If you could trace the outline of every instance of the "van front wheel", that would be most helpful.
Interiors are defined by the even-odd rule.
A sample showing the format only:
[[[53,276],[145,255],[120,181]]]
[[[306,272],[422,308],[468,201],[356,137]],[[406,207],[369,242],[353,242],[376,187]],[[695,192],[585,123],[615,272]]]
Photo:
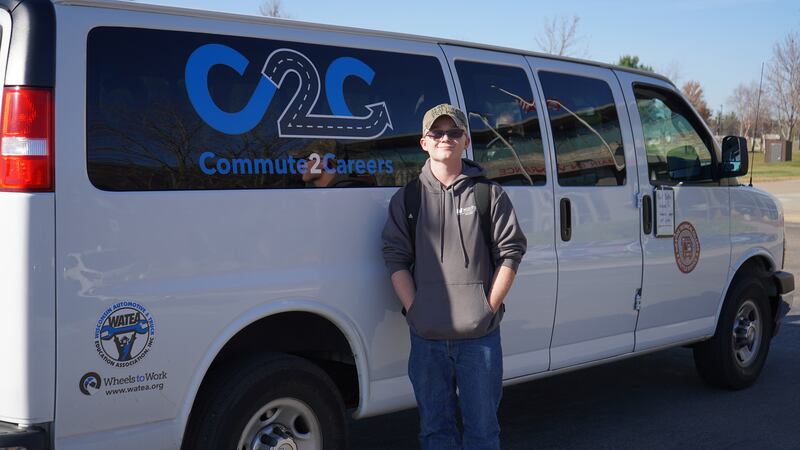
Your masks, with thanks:
[[[701,343],[694,347],[694,355],[695,365],[701,377],[708,383],[714,386],[736,390],[748,387],[754,383],[763,368],[768,353],[772,332],[772,319],[763,277],[749,276],[736,281],[729,291],[718,322],[715,334],[710,340]]]
[[[346,428],[343,403],[333,382],[320,368],[305,359],[288,355],[271,354],[255,358],[228,370],[220,370],[213,374],[208,389],[193,411],[182,448],[196,450],[228,449],[235,450],[272,449],[315,450],[346,449]]]

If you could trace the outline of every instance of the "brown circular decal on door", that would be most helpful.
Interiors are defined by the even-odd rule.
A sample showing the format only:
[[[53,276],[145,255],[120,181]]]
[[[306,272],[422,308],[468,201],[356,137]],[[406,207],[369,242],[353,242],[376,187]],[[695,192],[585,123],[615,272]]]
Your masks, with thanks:
[[[676,227],[673,238],[675,258],[677,265],[681,272],[685,273],[689,273],[693,271],[698,263],[701,251],[699,238],[695,229],[689,222],[683,222]]]

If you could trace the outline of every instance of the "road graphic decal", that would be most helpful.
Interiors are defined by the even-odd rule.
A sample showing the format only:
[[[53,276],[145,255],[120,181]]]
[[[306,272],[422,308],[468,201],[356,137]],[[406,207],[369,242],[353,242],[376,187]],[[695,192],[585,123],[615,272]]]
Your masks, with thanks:
[[[354,76],[371,85],[375,72],[364,62],[352,57],[341,57],[331,63],[326,74],[326,96],[333,115],[312,114],[319,98],[322,80],[316,67],[310,59],[296,50],[285,48],[276,49],[267,57],[261,72],[262,76],[246,105],[238,112],[222,111],[212,98],[208,88],[208,72],[216,65],[225,65],[235,70],[241,76],[250,62],[240,53],[229,47],[218,44],[206,44],[196,49],[187,60],[185,71],[186,87],[191,104],[200,117],[210,126],[223,133],[236,135],[250,131],[261,122],[276,91],[280,89],[287,77],[294,76],[300,80],[291,100],[277,120],[278,136],[289,138],[316,138],[365,140],[379,137],[388,129],[393,129],[387,105],[384,101],[363,105],[369,112],[363,116],[353,116],[346,104],[343,90],[345,78]]]
[[[382,135],[384,131],[392,127],[385,101],[364,106],[370,111],[368,115],[361,117],[341,115],[317,115],[311,113],[317,102],[321,87],[319,75],[315,66],[308,58],[299,52],[289,49],[277,49],[269,56],[262,71],[263,75],[279,89],[287,75],[294,74],[300,78],[300,84],[292,99],[278,120],[279,137],[345,138],[350,139],[371,139]]]

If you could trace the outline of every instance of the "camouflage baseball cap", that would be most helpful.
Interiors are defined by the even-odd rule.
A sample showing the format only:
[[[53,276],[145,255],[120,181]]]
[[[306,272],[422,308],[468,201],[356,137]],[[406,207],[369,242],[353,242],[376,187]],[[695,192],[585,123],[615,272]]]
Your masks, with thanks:
[[[423,133],[431,128],[436,119],[444,115],[450,116],[455,123],[457,127],[466,131],[467,129],[467,122],[465,114],[459,109],[449,104],[441,104],[432,108],[426,112],[423,118],[423,127],[422,131]]]

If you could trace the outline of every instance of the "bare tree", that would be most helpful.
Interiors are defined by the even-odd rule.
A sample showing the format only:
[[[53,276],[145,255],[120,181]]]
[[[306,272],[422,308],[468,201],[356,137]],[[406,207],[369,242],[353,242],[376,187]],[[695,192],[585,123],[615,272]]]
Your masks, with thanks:
[[[680,62],[676,60],[672,60],[667,64],[663,66],[657,66],[656,72],[665,76],[673,82],[677,87],[683,79],[683,73],[682,66]]]
[[[773,55],[767,73],[767,82],[774,106],[776,117],[782,137],[788,140],[792,139],[800,117],[800,36],[795,33],[789,33],[782,42],[776,43],[773,48]]]
[[[576,14],[570,18],[563,16],[557,16],[552,19],[544,18],[544,25],[543,34],[536,38],[536,43],[541,51],[547,53],[562,56],[578,56],[585,57],[587,53],[587,48],[579,49],[577,47],[583,36],[578,35],[578,27],[580,19]]]
[[[700,115],[704,121],[708,124],[711,116],[711,112],[705,100],[703,90],[699,82],[692,80],[685,82],[682,88],[683,93],[695,109]]]
[[[759,102],[759,88],[757,82],[751,82],[749,85],[741,84],[736,87],[728,100],[728,105],[733,109],[739,120],[738,135],[745,137],[751,136],[755,131],[755,122],[757,117],[762,123],[768,119],[767,112],[770,108],[768,99],[762,95]]]
[[[265,0],[259,7],[259,11],[263,16],[281,18],[291,18],[291,16],[286,13],[283,7],[282,0]]]

